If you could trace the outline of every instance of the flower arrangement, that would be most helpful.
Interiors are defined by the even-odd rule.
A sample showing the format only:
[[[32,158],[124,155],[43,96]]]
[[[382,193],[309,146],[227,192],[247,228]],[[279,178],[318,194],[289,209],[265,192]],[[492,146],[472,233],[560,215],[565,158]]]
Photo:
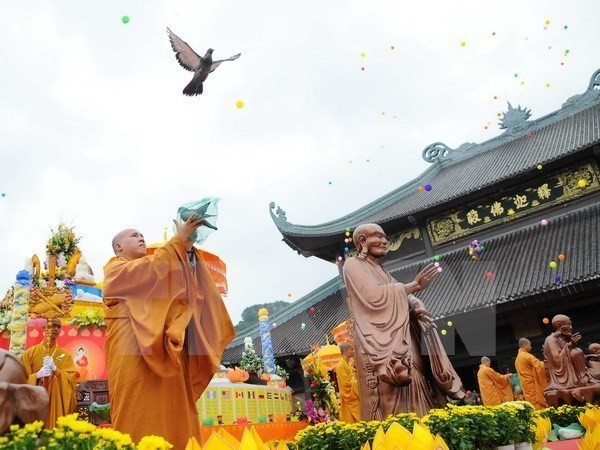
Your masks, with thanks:
[[[69,320],[69,325],[76,325],[80,331],[85,328],[94,326],[99,327],[106,327],[106,323],[104,319],[104,314],[102,309],[98,308],[87,308],[80,312]]]
[[[274,368],[275,370],[275,374],[284,380],[288,380],[289,379],[289,375],[287,371],[277,364],[276,363]]]
[[[74,232],[74,227],[68,227],[63,224],[59,224],[57,232],[51,231],[52,233],[46,245],[46,253],[50,256],[57,256],[60,260],[60,255],[63,255],[65,264],[75,253],[79,253],[80,251],[77,245],[80,241],[82,237],[77,237]]]
[[[242,357],[239,364],[241,369],[245,370],[251,373],[259,374],[265,371],[264,363],[262,359],[257,354],[252,344],[247,344],[242,354]]]
[[[0,334],[4,332],[9,330],[9,326],[11,322],[12,318],[12,310],[11,310],[7,308],[3,308],[1,309],[0,310]]]
[[[533,415],[533,407],[527,402],[514,401],[493,407],[475,406],[458,406],[450,405],[443,409],[433,409],[428,416],[422,417],[422,422],[432,433],[439,434],[445,441],[450,449],[463,450],[525,442],[534,443],[535,437]]]
[[[339,408],[334,386],[328,378],[327,371],[323,369],[319,361],[315,352],[313,351],[313,359],[309,366],[306,368],[305,373],[310,383],[310,389],[313,400],[307,400],[304,405],[306,415],[310,423],[314,423],[327,422],[338,417],[339,412]]]
[[[549,418],[552,423],[562,427],[566,427],[574,423],[578,423],[579,416],[586,411],[586,406],[573,406],[565,404],[557,408],[551,407],[536,412],[537,416]]]
[[[11,425],[9,432],[0,438],[0,448],[18,448],[22,450],[31,450],[41,448],[70,449],[80,450],[96,448],[101,448],[106,450],[127,449],[136,449],[129,435],[121,433],[109,428],[98,428],[87,421],[79,420],[76,413],[58,418],[56,429],[44,429],[41,420],[21,426]],[[167,450],[173,446],[162,438],[154,436],[146,436],[141,441],[136,448],[145,450]]]

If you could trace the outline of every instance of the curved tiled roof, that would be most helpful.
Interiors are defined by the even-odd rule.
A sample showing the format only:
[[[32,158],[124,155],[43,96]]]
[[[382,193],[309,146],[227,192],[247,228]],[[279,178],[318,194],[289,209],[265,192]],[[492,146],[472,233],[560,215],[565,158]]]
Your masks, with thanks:
[[[416,179],[363,207],[339,219],[319,225],[298,225],[287,222],[284,211],[279,208],[274,212],[275,204],[270,203],[270,215],[283,236],[324,236],[337,235],[346,228],[353,228],[359,224],[372,222],[383,224],[392,220],[435,208],[479,190],[488,189],[504,181],[536,170],[538,164],[545,165],[592,146],[600,142],[600,69],[593,74],[587,91],[568,100],[561,109],[529,123],[524,118],[514,126],[510,126],[502,135],[481,144],[464,144],[455,151],[441,144],[436,145],[444,151],[425,172]],[[434,188],[428,192],[419,192],[416,187],[430,183]],[[523,113],[522,108],[514,109],[509,104],[509,110]],[[298,245],[285,240],[294,248]]]

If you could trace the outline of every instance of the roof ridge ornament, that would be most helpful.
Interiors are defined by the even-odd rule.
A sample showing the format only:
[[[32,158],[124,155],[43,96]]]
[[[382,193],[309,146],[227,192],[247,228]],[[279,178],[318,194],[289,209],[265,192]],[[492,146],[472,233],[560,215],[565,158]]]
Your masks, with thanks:
[[[467,142],[460,145],[457,149],[453,149],[449,147],[445,144],[441,142],[436,142],[429,145],[423,150],[422,155],[423,159],[427,162],[432,163],[436,162],[437,160],[450,159],[457,154],[464,153],[478,146],[476,143]]]
[[[533,124],[526,121],[531,117],[531,110],[526,108],[522,108],[519,104],[517,108],[513,108],[510,102],[508,102],[508,109],[506,113],[505,111],[499,123],[500,129],[506,129],[505,133],[512,135],[521,133],[531,126]]]
[[[288,223],[285,211],[281,209],[281,208],[277,206],[275,213],[273,213],[273,208],[274,210],[276,206],[275,202],[270,202],[269,206],[270,210],[270,213],[273,220],[277,225],[283,225]]]
[[[588,87],[584,93],[572,96],[563,104],[558,114],[562,116],[575,112],[588,106],[600,99],[600,68],[592,74]]]

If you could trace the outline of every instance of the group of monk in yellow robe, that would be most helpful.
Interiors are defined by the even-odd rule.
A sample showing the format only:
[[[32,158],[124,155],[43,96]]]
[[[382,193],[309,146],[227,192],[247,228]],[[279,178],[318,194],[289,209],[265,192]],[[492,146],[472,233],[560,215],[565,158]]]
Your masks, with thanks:
[[[335,367],[340,401],[340,412],[339,419],[347,423],[355,423],[361,421],[360,402],[358,387],[358,381],[356,371],[353,365],[354,350],[349,342],[342,342],[339,346],[342,357]]]
[[[544,398],[544,390],[547,385],[544,363],[531,354],[531,342],[523,337],[519,342],[519,349],[515,364],[516,370],[519,377],[521,386],[525,400],[529,402],[537,409],[542,409],[548,406]],[[484,356],[481,360],[481,364],[477,376],[483,403],[486,406],[495,406],[515,399],[510,379],[513,374],[501,374],[492,369],[490,359]]]

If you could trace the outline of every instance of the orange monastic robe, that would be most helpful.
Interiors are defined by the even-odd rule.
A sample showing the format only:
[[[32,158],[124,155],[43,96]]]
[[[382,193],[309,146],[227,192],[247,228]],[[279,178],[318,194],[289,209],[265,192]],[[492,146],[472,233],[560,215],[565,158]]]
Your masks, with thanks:
[[[37,379],[37,372],[43,367],[43,357],[52,355],[56,369],[52,376],[45,378],[46,382],[49,399],[49,408],[45,423],[46,428],[55,428],[57,418],[75,412],[76,408],[76,370],[74,365],[72,356],[63,348],[56,344],[48,350],[42,342],[26,350],[20,357],[28,376],[28,383],[32,385],[42,385],[41,379]]]
[[[349,423],[355,423],[361,421],[360,406],[360,402],[358,390],[358,382],[355,370],[350,366],[346,360],[343,357],[338,363],[335,368],[341,403],[340,408],[340,420]]]
[[[109,392],[113,427],[120,432],[128,433],[136,443],[145,435],[160,435],[174,445],[174,450],[184,449],[189,438],[194,437],[200,442],[199,420],[195,403],[210,381],[214,373],[218,371],[223,350],[236,334],[220,294],[208,271],[199,251],[195,250],[196,266],[194,270],[188,260],[182,240],[177,236],[150,255],[132,261],[122,257],[112,258],[104,268],[104,287],[105,319],[107,323],[107,337],[105,348],[109,377]]]
[[[545,372],[544,363],[528,352],[520,348],[515,363],[515,365],[522,387],[525,399],[531,403],[537,409],[542,409],[548,407],[544,395],[544,390],[547,385],[547,381]]]
[[[479,368],[477,376],[481,394],[484,406],[496,406],[506,402],[514,400],[513,390],[509,380],[510,376],[508,374],[504,375],[497,372],[493,369],[482,364]]]

